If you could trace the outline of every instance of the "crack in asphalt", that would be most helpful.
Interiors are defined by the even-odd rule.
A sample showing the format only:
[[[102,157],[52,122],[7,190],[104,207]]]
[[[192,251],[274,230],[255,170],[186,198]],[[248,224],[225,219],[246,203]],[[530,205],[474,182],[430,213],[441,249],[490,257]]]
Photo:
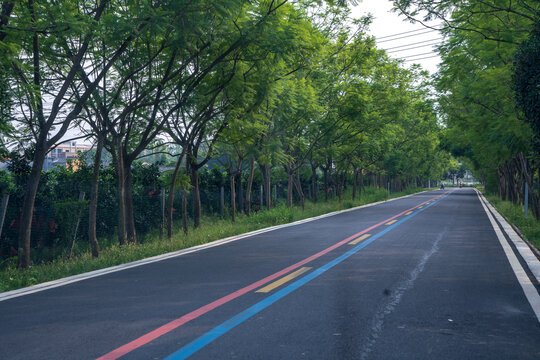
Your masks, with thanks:
[[[414,269],[410,273],[408,278],[398,284],[395,290],[390,292],[388,289],[385,289],[385,295],[389,295],[389,299],[381,305],[379,309],[373,317],[371,321],[371,331],[365,340],[359,358],[361,360],[366,360],[371,352],[383,329],[385,317],[393,312],[401,300],[405,292],[409,290],[413,287],[416,280],[423,270],[430,257],[439,250],[439,243],[449,229],[445,228],[441,233],[439,233],[430,250],[426,252]]]

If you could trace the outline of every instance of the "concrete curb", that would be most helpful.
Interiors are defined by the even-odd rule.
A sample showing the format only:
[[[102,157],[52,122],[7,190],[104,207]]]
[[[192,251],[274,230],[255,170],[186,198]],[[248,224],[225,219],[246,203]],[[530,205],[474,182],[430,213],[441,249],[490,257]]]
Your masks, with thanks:
[[[535,246],[522,235],[520,231],[514,224],[510,223],[509,223],[514,230],[521,239],[528,245],[531,250],[536,256],[540,261],[540,252],[539,250],[535,248]],[[508,222],[509,220],[505,217],[503,216],[506,221]]]
[[[512,226],[505,219],[489,202],[483,195],[481,192],[475,189],[478,195],[486,205],[501,225],[504,231],[512,241],[519,253],[535,277],[539,284],[540,282],[540,262],[529,246],[517,233]]]
[[[144,259],[111,267],[71,276],[39,284],[27,287],[0,293],[0,301],[4,301],[9,299],[34,293],[62,286],[76,282],[132,268],[200,251],[264,233],[288,227],[302,224],[324,218],[388,202],[409,197],[433,190],[428,190],[408,195],[391,199],[368,204],[348,209],[333,212],[309,218],[286,224],[278,225],[218,240],[208,243]]]

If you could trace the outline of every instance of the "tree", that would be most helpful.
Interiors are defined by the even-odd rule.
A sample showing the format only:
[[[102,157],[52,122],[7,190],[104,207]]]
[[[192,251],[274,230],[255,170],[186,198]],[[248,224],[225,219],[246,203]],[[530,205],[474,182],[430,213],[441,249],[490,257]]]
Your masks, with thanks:
[[[223,22],[224,33],[215,45],[220,51],[212,53],[205,61],[209,60],[210,65],[214,68],[212,74],[199,83],[200,89],[194,90],[190,97],[182,96],[184,103],[177,108],[176,121],[170,123],[168,127],[169,134],[177,144],[181,145],[186,157],[186,167],[191,177],[194,226],[199,227],[201,212],[199,189],[198,170],[210,159],[212,148],[224,129],[228,127],[231,121],[238,121],[247,114],[253,113],[260,105],[265,97],[267,84],[274,79],[266,77],[261,83],[256,82],[261,78],[259,71],[278,77],[278,73],[265,71],[263,65],[270,65],[270,69],[283,69],[282,62],[285,57],[298,57],[303,53],[302,49],[306,47],[304,35],[309,24],[303,15],[292,5],[272,2],[268,8],[264,3],[248,5],[242,9],[241,17]],[[172,222],[172,199],[175,191],[171,186],[169,193],[168,208],[169,230]],[[179,158],[176,169],[179,169],[181,158]],[[266,35],[273,33],[272,38]]]
[[[84,92],[74,101],[73,87],[81,80],[78,76],[80,68],[86,66],[85,61],[89,54],[89,49],[97,34],[101,32],[105,24],[102,16],[111,1],[107,0],[96,2],[79,2],[67,1],[59,3],[38,3],[31,0],[26,4],[15,4],[11,26],[16,29],[20,37],[21,49],[11,64],[13,68],[12,80],[15,91],[16,106],[20,109],[18,116],[21,126],[22,135],[30,137],[35,145],[33,154],[32,169],[28,183],[22,208],[19,235],[19,267],[26,267],[30,266],[30,239],[32,216],[35,198],[45,157],[50,148],[60,140],[81,112],[85,103],[97,87],[106,72],[124,51],[135,37],[136,31],[145,25],[145,21],[134,21],[120,18],[117,13],[111,13],[108,21],[114,19],[129,29],[117,43],[116,49],[100,67],[89,70],[95,75]],[[9,39],[10,33],[3,40]]]
[[[534,27],[528,39],[522,42],[515,55],[514,64],[515,72],[513,76],[514,88],[516,95],[516,100],[518,105],[522,110],[533,131],[534,141],[535,160],[538,161],[540,154],[540,57],[540,20],[536,20]]]
[[[540,7],[537,1],[531,0],[521,0],[517,1],[507,0],[493,0],[489,1],[475,0],[465,2],[458,0],[431,1],[427,0],[394,0],[394,9],[399,12],[413,22],[418,22],[426,27],[439,30],[468,32],[476,35],[485,40],[511,44],[519,44],[521,36],[528,31],[524,23],[533,22],[537,19]],[[442,24],[438,27],[429,26],[424,21],[437,20]]]
[[[538,2],[519,1],[511,2],[502,0],[493,2],[475,1],[460,4],[450,1],[441,1],[437,6],[444,6],[445,16],[451,18],[443,32],[448,40],[439,48],[443,61],[435,83],[438,91],[441,114],[447,126],[443,139],[443,147],[452,150],[455,156],[468,157],[467,163],[471,164],[478,178],[484,179],[487,191],[498,192],[502,198],[518,202],[523,201],[523,182],[537,171],[528,171],[524,157],[531,152],[532,134],[530,125],[516,105],[513,83],[514,71],[512,65],[517,49],[526,39],[538,14]],[[533,190],[531,194],[532,208],[536,215],[539,211],[538,197]],[[442,16],[443,9],[439,8],[436,16]]]

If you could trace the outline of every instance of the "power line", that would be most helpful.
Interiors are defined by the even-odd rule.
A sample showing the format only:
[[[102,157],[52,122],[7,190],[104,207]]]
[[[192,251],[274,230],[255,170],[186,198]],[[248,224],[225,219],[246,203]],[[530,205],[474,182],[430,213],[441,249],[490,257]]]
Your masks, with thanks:
[[[428,44],[411,47],[407,48],[390,51],[387,51],[388,54],[391,53],[406,51],[414,49],[437,45],[437,43],[431,43],[433,44]]]
[[[407,35],[391,39],[380,41],[379,42],[376,38],[377,45],[378,44],[386,42],[393,41],[401,39],[406,38],[417,36],[432,32],[436,30],[426,30],[428,31],[418,33],[416,34]]]
[[[405,56],[401,57],[398,58],[400,59],[404,59],[420,56],[426,55],[433,54],[433,52],[426,52],[428,53],[423,53],[412,55]]]
[[[416,49],[423,48],[430,46],[437,46],[443,38],[433,38],[428,40],[418,41],[412,43],[395,46],[384,49],[388,53],[394,53]],[[377,44],[413,37],[430,33],[434,31],[438,31],[441,29],[427,29],[423,28],[385,36],[376,39]],[[440,56],[432,51],[418,54],[397,57],[395,58],[404,62],[410,62],[439,57]]]
[[[433,39],[421,41],[413,43],[397,46],[392,47],[384,49],[382,49],[386,51],[399,48],[404,47],[420,44],[433,41],[439,41],[442,39],[440,38],[435,38],[437,39]]]
[[[383,39],[391,37],[399,36],[402,35],[426,30],[425,28],[421,28],[419,29],[413,30],[404,32],[391,35],[387,35],[379,38],[379,39]],[[440,29],[432,29],[428,31],[437,31]]]
[[[438,55],[432,55],[434,56],[430,56],[416,59],[412,59],[404,60],[404,62],[409,62],[421,60],[433,58],[440,56]]]

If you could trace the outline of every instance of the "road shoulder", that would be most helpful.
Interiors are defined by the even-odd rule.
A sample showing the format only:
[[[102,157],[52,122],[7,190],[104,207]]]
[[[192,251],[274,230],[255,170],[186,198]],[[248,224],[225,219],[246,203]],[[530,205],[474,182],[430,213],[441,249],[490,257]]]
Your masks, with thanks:
[[[540,323],[540,296],[536,287],[531,280],[519,260],[517,256],[521,257],[538,284],[540,283],[540,262],[526,243],[518,235],[511,226],[478,190],[475,189],[479,199],[487,215],[517,279],[521,286],[536,316]],[[517,250],[518,255],[515,253],[507,239],[507,236],[513,244]]]

